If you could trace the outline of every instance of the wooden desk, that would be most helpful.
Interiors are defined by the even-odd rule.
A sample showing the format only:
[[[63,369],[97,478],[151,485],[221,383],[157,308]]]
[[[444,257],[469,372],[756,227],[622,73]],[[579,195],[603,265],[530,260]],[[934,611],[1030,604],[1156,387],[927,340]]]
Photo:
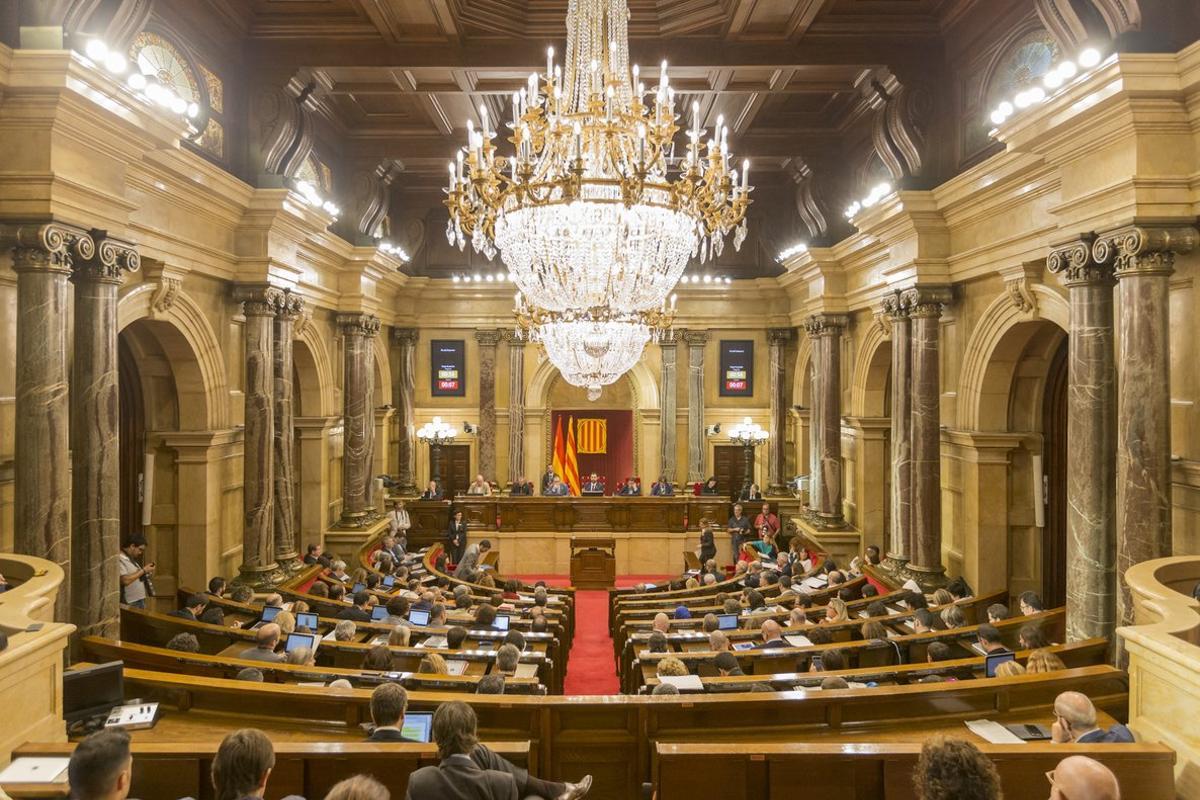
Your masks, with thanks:
[[[768,744],[750,742],[732,745],[658,743],[654,783],[658,800],[692,800],[699,797],[719,797],[723,800],[787,800],[802,796],[854,800],[915,800],[912,774],[922,746],[917,743],[856,744]],[[1053,745],[1048,743],[1002,745],[976,744],[997,767],[1005,798],[1041,798],[1050,793],[1045,775],[1068,755],[1084,755],[1097,759],[1114,771],[1126,797],[1142,800],[1174,800],[1174,751],[1160,744]]]

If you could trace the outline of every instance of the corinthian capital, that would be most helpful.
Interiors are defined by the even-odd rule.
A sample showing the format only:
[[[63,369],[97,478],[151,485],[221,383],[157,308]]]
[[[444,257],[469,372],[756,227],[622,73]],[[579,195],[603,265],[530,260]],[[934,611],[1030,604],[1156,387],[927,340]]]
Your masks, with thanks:
[[[1188,225],[1151,227],[1139,225],[1130,225],[1098,236],[1092,247],[1092,257],[1097,263],[1107,264],[1111,261],[1117,278],[1135,275],[1171,274],[1174,269],[1175,254],[1188,253],[1195,248],[1200,238],[1196,228]]]
[[[75,263],[92,259],[95,255],[95,242],[87,231],[61,223],[53,222],[41,224],[35,223],[13,225],[0,230],[0,244],[13,248],[13,269],[18,272],[40,270],[69,272]]]
[[[380,331],[381,323],[378,317],[368,314],[338,314],[337,323],[343,334],[349,336],[353,335],[369,337],[373,337]]]
[[[810,337],[832,336],[840,335],[849,324],[849,316],[839,314],[814,314],[807,319],[804,324],[806,331]]]

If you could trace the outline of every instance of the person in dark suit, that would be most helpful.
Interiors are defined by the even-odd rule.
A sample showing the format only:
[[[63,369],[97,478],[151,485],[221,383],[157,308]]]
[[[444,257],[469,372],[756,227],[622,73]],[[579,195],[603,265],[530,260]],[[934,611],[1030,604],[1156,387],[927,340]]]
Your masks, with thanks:
[[[175,611],[169,612],[169,616],[177,617],[193,621],[197,621],[200,616],[208,605],[208,600],[206,596],[198,593],[189,596],[184,607]]]
[[[462,510],[456,510],[452,515],[446,535],[446,552],[449,559],[457,565],[462,559],[467,547],[467,525],[464,520]]]
[[[420,495],[420,499],[425,500],[443,500],[443,492],[436,481],[431,480],[428,485],[427,489]]]
[[[782,629],[778,622],[773,619],[767,619],[762,623],[761,630],[763,641],[763,649],[771,648],[789,647],[788,643],[782,638]]]
[[[474,710],[465,703],[454,701],[440,705],[433,717],[432,732],[442,762],[439,766],[423,768],[410,775],[407,800],[468,800],[536,796],[551,800],[577,800],[587,794],[592,784],[591,775],[576,784],[552,782],[532,777],[528,771],[516,766],[478,742],[476,737],[477,719]]]
[[[1107,730],[1100,728],[1097,723],[1096,709],[1088,696],[1078,692],[1068,691],[1057,696],[1054,703],[1054,720],[1051,730],[1051,738],[1054,743],[1064,744],[1075,743],[1079,744],[1098,743],[1131,743],[1135,741],[1132,733],[1125,725],[1117,723]]]
[[[342,620],[351,620],[357,622],[371,622],[371,613],[366,609],[371,596],[368,591],[363,590],[353,594],[353,601],[354,605],[343,610],[337,615],[337,619]]]
[[[407,703],[407,693],[400,684],[389,682],[377,686],[371,695],[370,708],[374,728],[366,740],[372,742],[412,742],[417,741],[403,736],[401,726]]]

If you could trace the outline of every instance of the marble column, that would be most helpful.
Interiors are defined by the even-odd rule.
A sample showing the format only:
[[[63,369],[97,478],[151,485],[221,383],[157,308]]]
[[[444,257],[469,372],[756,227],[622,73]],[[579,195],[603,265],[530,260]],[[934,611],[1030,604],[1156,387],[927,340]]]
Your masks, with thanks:
[[[509,479],[512,483],[525,476],[524,443],[525,389],[524,373],[525,340],[516,336],[513,331],[505,331],[505,337],[509,350],[509,386],[508,409],[509,433],[508,461],[509,467]]]
[[[1117,625],[1133,624],[1134,607],[1124,577],[1128,568],[1143,561],[1172,554],[1169,338],[1169,284],[1176,254],[1190,252],[1197,244],[1197,230],[1190,226],[1148,228],[1134,225],[1099,235],[1092,248],[1092,258],[1099,264],[1113,263],[1118,286],[1119,320],[1116,510],[1118,595]]]
[[[369,504],[374,430],[373,397],[373,358],[372,343],[381,326],[380,320],[372,314],[341,314],[336,318],[343,337],[344,377],[343,386],[344,409],[343,418],[343,505],[340,525],[354,527],[362,525],[372,517],[374,510]]]
[[[274,420],[273,443],[274,462],[273,466],[274,552],[276,563],[284,570],[290,572],[304,566],[299,556],[296,528],[294,396],[293,372],[294,324],[303,309],[303,297],[286,290],[281,297],[277,307],[273,325],[273,400]]]
[[[1070,308],[1068,370],[1067,535],[1066,567],[1067,641],[1077,641],[1094,637],[1116,638],[1116,380],[1114,356],[1114,278],[1112,264],[1099,264],[1091,258],[1095,235],[1089,234],[1053,247],[1047,261],[1048,270],[1059,275],[1067,289]]]
[[[689,483],[706,480],[706,458],[707,444],[705,434],[704,411],[705,381],[704,372],[705,348],[709,335],[707,331],[689,331],[683,332],[683,337],[688,346],[689,388],[688,397],[688,470],[687,479]]]
[[[910,310],[912,366],[911,449],[911,520],[910,561],[906,569],[922,587],[933,587],[945,580],[941,549],[940,424],[940,316],[951,297],[949,287],[918,287],[904,292],[904,301]]]
[[[238,582],[257,587],[272,585],[282,579],[275,557],[274,524],[274,384],[273,330],[276,316],[284,296],[283,290],[268,286],[238,286],[233,297],[243,304],[245,354],[243,480],[243,551]]]
[[[415,347],[418,337],[417,328],[398,328],[393,330],[393,340],[398,349],[398,373],[397,377],[399,414],[398,471],[399,492],[403,494],[416,494],[415,469],[416,444],[415,425]]]
[[[770,405],[768,453],[768,492],[773,495],[783,495],[788,491],[785,485],[786,425],[788,402],[785,356],[792,332],[790,328],[774,328],[767,331],[769,350],[769,379]]]
[[[841,438],[841,335],[850,321],[846,315],[819,314],[810,317],[806,323],[806,329],[812,341],[814,358],[817,370],[813,387],[814,403],[813,425],[817,474],[816,492],[812,506],[816,523],[823,527],[840,528],[845,526],[842,507],[843,481]]]
[[[884,298],[884,309],[890,320],[891,338],[891,460],[890,525],[885,565],[889,571],[896,573],[903,571],[910,559],[909,544],[912,538],[911,523],[911,447],[912,377],[911,323],[906,306],[899,292]]]
[[[17,301],[14,424],[14,536],[16,553],[44,558],[60,564],[68,577],[55,615],[61,620],[67,619],[70,607],[70,518],[71,510],[67,352],[68,308],[67,280],[73,264],[94,258],[94,240],[84,231],[55,223],[43,225],[13,226],[0,234],[5,245],[13,248],[13,268],[17,276]]]
[[[495,381],[497,346],[501,336],[501,331],[492,329],[474,331],[479,351],[479,423],[476,437],[478,449],[478,471],[488,481],[498,480],[496,469],[496,422]]]
[[[677,407],[677,374],[676,369],[678,348],[676,339],[673,337],[659,342],[661,359],[660,382],[660,465],[660,472],[673,483],[677,480],[677,427],[676,423]]]
[[[79,635],[118,636],[120,588],[117,561],[120,550],[119,409],[117,350],[117,292],[124,272],[139,270],[140,260],[135,247],[93,230],[92,235],[96,245],[93,258],[75,262],[71,280],[74,284],[74,341],[70,399],[71,471],[71,618]]]

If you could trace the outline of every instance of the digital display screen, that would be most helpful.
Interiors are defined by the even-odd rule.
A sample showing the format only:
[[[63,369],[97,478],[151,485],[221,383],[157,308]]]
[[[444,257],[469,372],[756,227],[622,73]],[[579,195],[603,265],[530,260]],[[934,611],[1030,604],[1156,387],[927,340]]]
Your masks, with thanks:
[[[465,396],[465,342],[461,340],[432,340],[431,345],[431,392],[433,396]]]
[[[729,397],[748,397],[753,395],[753,371],[754,343],[750,340],[721,340],[720,345],[720,378],[719,395]]]

